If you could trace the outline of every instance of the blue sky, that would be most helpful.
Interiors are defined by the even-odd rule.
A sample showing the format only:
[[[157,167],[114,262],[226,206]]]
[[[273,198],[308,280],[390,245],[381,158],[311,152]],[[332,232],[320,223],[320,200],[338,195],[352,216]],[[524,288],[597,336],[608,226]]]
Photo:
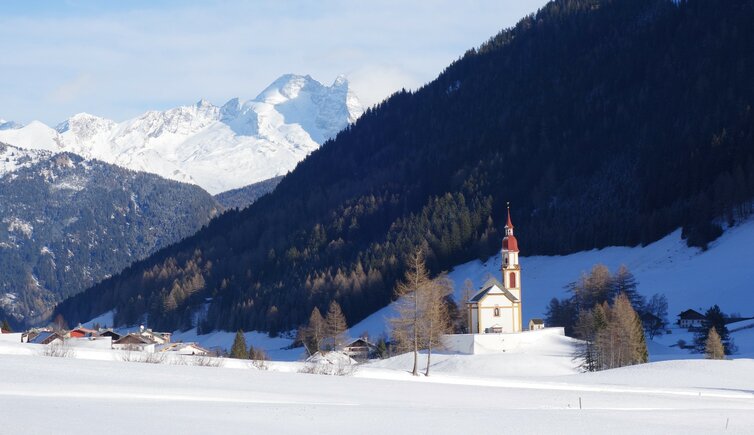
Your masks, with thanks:
[[[543,5],[545,0],[450,1],[446,0],[422,1],[234,1],[55,1],[3,0],[0,12],[0,43],[4,48],[0,61],[0,118],[27,123],[35,118],[53,125],[78,112],[88,112],[120,121],[151,109],[161,110],[205,98],[218,105],[234,97],[251,99],[276,78],[285,73],[307,74],[329,85],[338,74],[346,74],[359,97],[370,106],[401,87],[414,88],[434,78],[448,63]]]

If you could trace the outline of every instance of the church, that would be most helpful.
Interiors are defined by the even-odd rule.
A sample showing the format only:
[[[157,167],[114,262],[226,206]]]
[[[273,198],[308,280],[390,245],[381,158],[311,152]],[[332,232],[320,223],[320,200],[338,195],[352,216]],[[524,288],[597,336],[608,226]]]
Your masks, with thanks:
[[[502,282],[494,278],[490,278],[477,293],[472,296],[467,302],[469,332],[473,334],[498,333],[517,333],[522,331],[521,282],[521,271],[519,263],[519,251],[510,214],[509,207],[505,229],[505,234],[502,244]]]

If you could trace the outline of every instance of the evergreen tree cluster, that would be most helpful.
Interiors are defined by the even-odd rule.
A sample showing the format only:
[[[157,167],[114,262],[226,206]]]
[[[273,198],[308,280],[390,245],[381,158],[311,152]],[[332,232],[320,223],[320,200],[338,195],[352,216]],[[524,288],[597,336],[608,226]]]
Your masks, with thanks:
[[[415,91],[400,91],[376,106],[300,163],[275,189],[244,210],[227,212],[196,234],[151,256],[58,306],[57,311],[75,323],[115,308],[117,324],[131,323],[147,313],[153,326],[163,329],[189,328],[193,313],[209,304],[201,329],[284,331],[306,323],[314,307],[324,312],[335,299],[351,322],[357,322],[392,300],[395,283],[403,276],[406,254],[427,241],[426,264],[431,275],[474,258],[486,258],[499,249],[506,200],[513,202],[513,219],[523,223],[518,234],[526,243],[526,254],[560,254],[612,245],[649,244],[681,226],[688,243],[703,247],[721,232],[721,226],[750,216],[754,194],[754,28],[754,0],[729,2],[646,0],[557,0],[458,59],[427,85]],[[611,299],[587,291],[574,311],[555,310],[573,328],[579,311]]]
[[[704,320],[702,322],[702,327],[695,332],[694,343],[696,351],[700,353],[711,354],[713,359],[718,359],[717,342],[722,346],[724,355],[730,355],[736,351],[736,347],[730,335],[726,325],[727,321],[726,317],[718,305],[714,305],[705,312]]]

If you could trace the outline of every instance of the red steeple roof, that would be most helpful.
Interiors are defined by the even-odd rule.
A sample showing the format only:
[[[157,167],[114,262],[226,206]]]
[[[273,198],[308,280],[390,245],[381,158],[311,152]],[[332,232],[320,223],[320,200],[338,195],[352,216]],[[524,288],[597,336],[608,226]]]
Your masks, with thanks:
[[[506,231],[506,236],[503,238],[502,249],[508,251],[519,252],[519,250],[516,237],[513,234],[513,226],[510,214],[510,208],[508,203],[507,221],[505,227],[505,228],[510,230],[510,235],[508,235],[508,231]]]
[[[509,228],[513,228],[514,227],[511,220],[510,210],[510,206],[508,204],[507,217],[507,221],[505,227]]]

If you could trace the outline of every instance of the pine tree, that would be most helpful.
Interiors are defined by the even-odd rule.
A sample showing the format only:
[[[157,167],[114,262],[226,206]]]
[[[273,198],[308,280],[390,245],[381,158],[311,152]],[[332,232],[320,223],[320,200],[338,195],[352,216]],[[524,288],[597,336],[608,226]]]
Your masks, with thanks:
[[[719,360],[725,358],[725,352],[723,344],[720,336],[714,327],[712,327],[709,332],[706,342],[705,349],[706,359],[715,359]]]
[[[230,355],[231,358],[242,359],[248,359],[249,355],[247,349],[244,334],[242,330],[238,330],[235,337],[231,348]]]
[[[0,327],[4,332],[13,332],[13,331],[8,322],[7,319],[4,319],[1,326]]]
[[[335,301],[331,301],[324,323],[324,326],[326,345],[330,351],[336,349],[345,343],[345,334],[347,330],[347,322],[339,304]]]
[[[732,354],[735,350],[735,346],[732,341],[727,328],[725,315],[717,304],[705,311],[705,318],[702,323],[702,326],[695,336],[695,346],[697,351],[701,353],[705,352],[708,335],[713,328],[719,336],[723,345],[726,355]]]

